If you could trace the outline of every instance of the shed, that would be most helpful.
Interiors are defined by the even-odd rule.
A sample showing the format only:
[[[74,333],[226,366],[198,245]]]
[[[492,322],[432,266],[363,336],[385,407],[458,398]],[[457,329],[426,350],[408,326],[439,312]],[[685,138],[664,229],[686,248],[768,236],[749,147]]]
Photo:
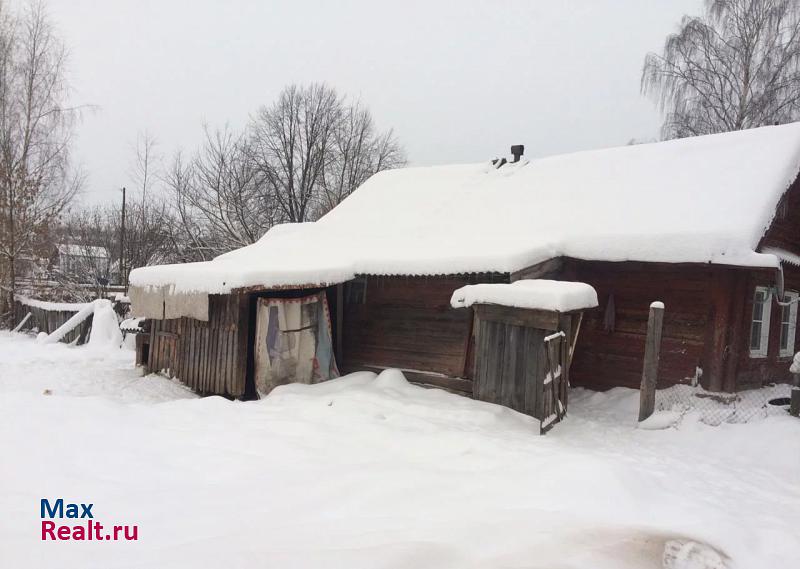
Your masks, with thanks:
[[[452,296],[451,303],[454,308],[472,307],[474,311],[474,326],[475,334],[473,395],[476,399],[501,404],[539,419],[543,434],[566,415],[568,404],[569,368],[579,333],[584,310],[596,307],[598,302],[595,290],[585,283],[545,280],[521,280],[510,284],[484,284],[470,285],[457,289]]]
[[[343,372],[401,368],[412,381],[473,394],[474,310],[453,310],[449,304],[453,290],[467,285],[509,283],[530,278],[589,283],[597,292],[601,309],[584,314],[580,341],[569,371],[571,384],[596,389],[640,385],[649,304],[659,298],[671,308],[665,316],[658,387],[698,382],[711,391],[734,391],[792,378],[787,370],[798,336],[798,304],[786,307],[773,301],[800,295],[800,215],[800,123],[519,161],[399,169],[377,173],[317,222],[275,225],[258,242],[205,262],[137,268],[130,274],[132,314],[152,319],[146,367],[171,373],[199,392],[242,398],[257,396],[257,309],[270,299],[301,298],[324,293],[329,307],[327,315],[336,370]]]

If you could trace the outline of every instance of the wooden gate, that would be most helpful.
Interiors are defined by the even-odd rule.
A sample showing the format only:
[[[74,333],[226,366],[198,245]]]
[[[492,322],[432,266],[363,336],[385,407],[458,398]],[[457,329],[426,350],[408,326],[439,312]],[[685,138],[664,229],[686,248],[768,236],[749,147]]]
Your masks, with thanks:
[[[514,308],[492,305],[474,305],[476,331],[474,393],[476,399],[500,404],[533,416],[541,421],[541,432],[545,433],[566,416],[569,381],[569,362],[581,314]]]
[[[541,416],[542,420],[541,427],[542,433],[546,432],[566,415],[568,399],[568,383],[565,376],[568,363],[568,351],[566,335],[562,330],[544,337],[544,350],[546,362],[545,367],[545,376],[543,382],[542,412]]]

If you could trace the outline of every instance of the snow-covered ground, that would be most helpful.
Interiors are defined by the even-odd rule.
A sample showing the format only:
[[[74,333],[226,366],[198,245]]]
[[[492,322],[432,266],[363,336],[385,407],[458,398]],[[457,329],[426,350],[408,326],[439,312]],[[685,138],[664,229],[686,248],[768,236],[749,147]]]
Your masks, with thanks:
[[[725,565],[732,568],[796,568],[800,560],[800,421],[787,416],[771,416],[755,422],[711,427],[685,417],[679,427],[653,431],[634,428],[639,393],[621,388],[604,394],[573,391],[569,417],[546,436],[538,437],[532,421],[509,410],[405,383],[399,373],[356,374],[318,386],[287,386],[260,402],[232,402],[216,397],[199,399],[176,383],[157,376],[141,377],[133,367],[133,352],[40,344],[22,335],[0,332],[0,567],[128,568],[133,567],[418,568],[501,567],[619,569],[661,567],[666,542],[671,542],[669,568],[698,568],[699,555],[678,546],[686,540],[709,544],[728,557]],[[41,542],[40,498],[62,498],[69,502],[92,502],[95,520],[110,524],[139,524],[139,541]],[[719,567],[718,555],[706,552],[706,567]]]

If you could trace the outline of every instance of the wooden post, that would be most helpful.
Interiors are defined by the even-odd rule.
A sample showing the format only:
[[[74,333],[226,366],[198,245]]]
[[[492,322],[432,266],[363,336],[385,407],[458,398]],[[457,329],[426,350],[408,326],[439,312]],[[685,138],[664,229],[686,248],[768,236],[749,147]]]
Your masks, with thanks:
[[[645,420],[654,412],[661,342],[663,322],[664,306],[663,302],[653,302],[650,306],[645,349],[644,362],[640,393],[640,402],[639,421]]]
[[[124,269],[124,256],[125,226],[126,204],[126,188],[123,186],[122,191],[121,227],[120,236],[119,272],[120,278],[120,282],[124,287],[124,294],[128,294],[128,283]],[[143,209],[147,204],[142,204]]]
[[[791,390],[790,409],[790,414],[796,417],[800,417],[800,388],[796,387]]]
[[[340,283],[336,285],[336,326],[335,357],[337,368],[341,369],[344,360],[343,353],[343,329],[344,307],[344,283]]]

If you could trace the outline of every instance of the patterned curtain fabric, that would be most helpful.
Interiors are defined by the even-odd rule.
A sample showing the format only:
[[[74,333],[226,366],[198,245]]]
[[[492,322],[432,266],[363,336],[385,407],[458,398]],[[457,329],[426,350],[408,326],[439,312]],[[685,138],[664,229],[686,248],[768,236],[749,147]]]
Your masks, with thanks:
[[[323,293],[299,298],[260,298],[258,303],[255,360],[256,387],[261,394],[269,393],[276,386],[291,383],[317,383],[339,376],[333,352],[331,325],[326,297]]]

